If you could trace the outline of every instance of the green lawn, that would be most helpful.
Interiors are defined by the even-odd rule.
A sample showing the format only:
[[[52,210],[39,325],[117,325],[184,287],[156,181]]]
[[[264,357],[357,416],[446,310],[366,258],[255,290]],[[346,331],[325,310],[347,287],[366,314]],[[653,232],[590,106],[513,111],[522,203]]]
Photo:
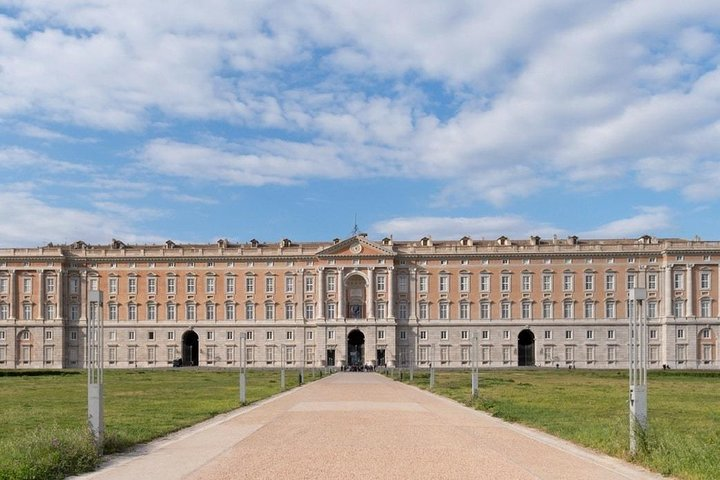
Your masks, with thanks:
[[[436,371],[434,392],[444,395],[507,420],[527,425],[611,455],[633,461],[660,473],[686,479],[720,479],[720,372],[650,372],[648,383],[648,407],[649,425],[646,448],[631,460],[628,448],[628,377],[626,371],[550,370],[481,370],[479,399],[471,399],[471,375],[469,371]],[[429,374],[425,371],[415,371],[413,384],[429,389]],[[405,371],[403,381],[409,382]]]
[[[79,465],[62,466],[64,471],[54,472],[49,464],[58,463],[60,457],[71,456],[62,450],[71,444],[84,443],[87,420],[87,378],[84,371],[69,370],[49,372],[29,372],[25,375],[17,375],[13,372],[0,372],[0,402],[4,418],[0,429],[0,479],[21,478],[62,478],[68,473],[91,468],[98,462],[87,451],[73,452],[80,458]],[[237,371],[180,368],[163,370],[110,370],[105,372],[104,390],[105,396],[106,453],[118,451],[194,424],[218,414],[239,407],[239,376]],[[280,392],[280,371],[250,370],[247,375],[247,403],[251,403]],[[298,370],[286,370],[286,388],[298,386]],[[312,371],[307,370],[306,381],[313,380]]]

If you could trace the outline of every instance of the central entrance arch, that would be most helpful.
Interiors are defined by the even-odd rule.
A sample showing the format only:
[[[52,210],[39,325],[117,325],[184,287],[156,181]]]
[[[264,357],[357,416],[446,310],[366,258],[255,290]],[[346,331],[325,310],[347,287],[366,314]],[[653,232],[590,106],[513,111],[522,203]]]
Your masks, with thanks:
[[[182,366],[198,366],[199,362],[199,341],[198,336],[193,330],[187,330],[182,337]]]
[[[365,336],[360,330],[356,329],[350,332],[348,336],[348,367],[362,367],[364,364],[364,350]]]
[[[534,352],[535,342],[535,337],[531,330],[525,329],[520,332],[518,336],[518,366],[534,366],[535,364]]]

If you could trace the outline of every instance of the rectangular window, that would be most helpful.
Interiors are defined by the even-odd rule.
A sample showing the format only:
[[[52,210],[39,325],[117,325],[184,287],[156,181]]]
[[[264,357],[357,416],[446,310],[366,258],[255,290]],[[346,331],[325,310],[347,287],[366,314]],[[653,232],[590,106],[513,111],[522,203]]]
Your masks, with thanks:
[[[511,306],[509,302],[505,302],[501,303],[501,318],[504,319],[509,319],[511,316]]]
[[[553,306],[552,302],[546,301],[548,302],[543,302],[542,306],[543,316],[544,319],[549,319],[553,318]]]
[[[312,319],[315,317],[314,310],[314,304],[310,303],[306,303],[308,304],[305,304],[305,319]]]
[[[290,320],[294,319],[294,305],[289,303],[288,303],[286,304],[285,305],[285,320]]]
[[[418,277],[418,286],[419,292],[424,293],[428,292],[428,277],[424,275],[422,275]]]
[[[24,277],[23,280],[23,293],[27,294],[32,293],[32,278],[28,277]]]
[[[442,320],[447,320],[449,317],[449,305],[446,303],[440,303],[439,306],[439,318]]]
[[[186,280],[186,293],[188,294],[192,294],[196,293],[196,281],[195,277],[187,277]]]
[[[423,340],[427,340],[427,332],[426,330],[422,330],[418,333],[420,334],[420,339]]]
[[[386,304],[383,302],[377,302],[376,305],[376,318],[380,319],[384,319],[386,315]]]
[[[684,300],[674,300],[672,304],[673,306],[673,313],[675,317],[683,317],[684,315]]]
[[[574,276],[571,274],[564,274],[563,277],[563,291],[564,291],[568,292],[573,290],[573,280]]]
[[[552,338],[552,331],[550,330],[545,330],[544,333],[544,339],[547,340],[551,340]]]
[[[332,302],[328,302],[326,306],[327,310],[327,319],[334,319],[336,316],[336,303]]]
[[[422,319],[427,319],[428,317],[428,304],[424,302],[419,304],[418,318]]]
[[[647,304],[647,317],[652,319],[657,317],[657,302],[653,301],[649,301]]]
[[[605,317],[609,319],[615,318],[616,316],[616,303],[613,301],[607,301],[605,305],[606,308],[605,313]]]
[[[708,299],[702,299],[700,303],[700,313],[701,317],[710,317],[711,315],[711,301]]]
[[[615,340],[616,338],[615,330],[613,329],[611,329],[607,331],[607,339],[610,340]]]
[[[522,302],[521,307],[521,311],[522,319],[531,319],[532,315],[531,314],[531,303],[529,302]]]
[[[215,292],[216,281],[215,277],[209,276],[210,277],[206,277],[205,288],[207,294],[214,294]]]
[[[336,276],[334,275],[329,275],[326,277],[327,291],[330,292],[335,292],[336,290]]]
[[[254,293],[255,291],[255,277],[251,276],[246,276],[245,281],[245,287],[246,293]]]
[[[305,292],[308,293],[312,293],[314,290],[314,277],[310,276],[306,277],[305,278]]]
[[[470,304],[465,302],[464,302],[460,304],[460,319],[467,320],[470,318]]]
[[[584,287],[585,291],[590,291],[594,290],[594,275],[592,274],[585,274]]]
[[[462,275],[458,278],[460,279],[460,283],[459,287],[461,292],[469,292],[470,290],[470,276],[468,275]]]
[[[153,295],[157,293],[157,278],[155,277],[148,277],[147,282],[147,293]]]
[[[147,320],[151,321],[155,321],[157,318],[157,313],[156,315],[157,310],[155,304],[148,304],[147,307]]]
[[[510,275],[501,275],[501,291],[504,292],[509,292],[511,283],[510,280]]]
[[[588,363],[593,363],[595,360],[595,346],[587,346],[586,349],[586,359]]]
[[[546,292],[552,291],[552,275],[550,274],[543,274],[542,279],[542,290]]]
[[[129,277],[128,280],[128,293],[131,294],[136,294],[137,292],[137,278],[135,277]]]
[[[378,340],[384,340],[385,338],[385,331],[383,330],[378,330],[377,332],[377,336]]]
[[[441,275],[439,278],[439,291],[442,292],[446,292],[448,291],[449,281],[449,277],[445,275]]]
[[[592,330],[586,330],[586,339],[589,340],[593,340],[594,338],[594,331]]]
[[[563,304],[563,318],[566,319],[572,319],[574,315],[573,314],[573,303],[569,301],[565,301]]]
[[[54,276],[50,276],[45,278],[45,285],[46,293],[50,294],[55,292],[55,278]]]
[[[675,290],[679,290],[684,289],[684,277],[682,272],[675,272],[673,275],[673,287]]]
[[[615,289],[615,281],[616,277],[614,273],[607,273],[605,277],[605,290],[608,291],[614,291]]]
[[[480,291],[485,292],[489,292],[490,290],[490,276],[488,275],[481,275],[480,278]]]
[[[166,310],[167,316],[167,320],[172,321],[176,320],[176,305],[171,303],[167,305]]]
[[[295,280],[294,277],[290,276],[286,276],[285,279],[285,293],[293,293],[294,291]]]
[[[594,303],[590,301],[586,301],[584,304],[584,318],[587,319],[591,319],[595,317],[595,307]]]
[[[45,312],[45,319],[54,319],[55,317],[55,305],[51,303],[47,304],[46,303]]]
[[[226,320],[232,321],[235,320],[235,304],[233,303],[226,303],[225,306],[225,316]]]
[[[118,278],[116,277],[110,277],[109,279],[109,283],[108,287],[110,295],[111,294],[117,294],[118,292]]]
[[[265,320],[274,320],[275,318],[275,305],[272,303],[268,303],[266,304],[265,305]]]
[[[527,292],[531,291],[531,275],[527,274],[523,274],[521,278],[521,288],[523,292]]]
[[[464,340],[468,340],[469,338],[469,331],[467,330],[462,330],[461,333],[461,339]]]
[[[215,304],[209,303],[207,304],[206,305],[206,320],[213,321],[215,320],[215,316],[216,308]]]
[[[490,304],[487,302],[482,302],[480,305],[480,315],[481,319],[489,319],[490,317]]]
[[[176,332],[171,331],[167,332],[167,340],[172,341],[176,340],[175,339],[175,333]]]
[[[235,277],[229,276],[225,278],[225,290],[226,294],[234,294],[235,292],[235,288],[236,284]]]
[[[153,331],[149,331],[147,332],[148,336],[148,340],[154,341],[155,339],[155,332]]]
[[[8,293],[8,288],[9,282],[7,277],[0,277],[0,293],[4,293],[4,294]]]
[[[574,347],[572,346],[566,346],[565,349],[565,361],[569,363],[574,361]]]
[[[408,307],[407,303],[403,302],[399,302],[401,303],[398,303],[398,318],[401,319],[407,319],[408,317]]]
[[[196,308],[195,304],[186,304],[186,319],[189,320],[195,320],[196,316]]]
[[[408,276],[406,275],[399,275],[397,279],[398,291],[402,293],[408,292]]]
[[[294,340],[294,332],[292,331],[286,331],[286,340],[290,340],[290,341]]]
[[[632,289],[636,288],[636,275],[634,274],[628,274],[627,277],[627,289]]]
[[[274,293],[275,287],[275,278],[271,276],[267,276],[269,277],[265,277],[265,292],[268,293]]]
[[[128,320],[133,321],[137,320],[137,305],[135,304],[131,303],[129,304],[128,305]]]
[[[380,275],[376,276],[376,291],[380,292],[384,292],[386,289],[386,276],[384,275]]]
[[[167,293],[170,295],[174,295],[176,292],[176,278],[174,277],[168,277],[167,280]]]
[[[134,341],[135,339],[135,331],[131,330],[129,331],[128,332],[128,340],[130,341]]]
[[[443,340],[448,340],[448,331],[446,330],[441,330],[440,335],[440,339]]]
[[[482,330],[481,335],[482,340],[489,340],[490,336],[490,331],[488,330]]]
[[[685,339],[685,329],[681,328],[678,328],[677,331],[677,338],[680,339]]]
[[[648,274],[647,279],[647,288],[650,290],[656,290],[657,288],[657,275],[655,274]]]
[[[272,341],[274,337],[273,332],[274,331],[266,331],[266,341]]]
[[[608,346],[608,363],[615,363],[617,360],[617,346]]]
[[[328,330],[327,335],[328,333],[328,340],[334,340],[335,338],[335,331],[333,330]]]
[[[700,287],[702,290],[706,290],[710,288],[710,272],[701,272],[700,277]]]

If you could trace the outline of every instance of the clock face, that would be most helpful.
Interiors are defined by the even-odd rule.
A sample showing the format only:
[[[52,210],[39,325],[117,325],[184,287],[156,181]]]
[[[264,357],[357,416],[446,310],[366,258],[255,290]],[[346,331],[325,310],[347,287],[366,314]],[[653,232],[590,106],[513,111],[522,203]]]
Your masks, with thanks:
[[[350,248],[351,252],[357,254],[361,252],[362,250],[362,246],[359,244],[355,244]]]

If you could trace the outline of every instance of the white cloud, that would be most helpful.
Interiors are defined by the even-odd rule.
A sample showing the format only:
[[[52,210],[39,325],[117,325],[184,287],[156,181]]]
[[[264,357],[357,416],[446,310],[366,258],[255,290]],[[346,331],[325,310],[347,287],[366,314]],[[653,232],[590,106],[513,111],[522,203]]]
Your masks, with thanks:
[[[20,147],[0,147],[0,169],[23,169],[34,168],[40,170],[48,170],[52,172],[67,171],[86,172],[91,169],[85,166],[69,162],[61,161],[50,158],[38,152]]]
[[[419,239],[425,236],[430,236],[439,240],[446,240],[459,239],[466,235],[478,240],[483,239],[496,239],[503,235],[512,238],[528,238],[532,235],[549,236],[554,234],[563,235],[563,230],[549,225],[528,220],[520,216],[509,215],[507,216],[466,217],[398,217],[378,222],[372,225],[372,231],[380,235],[391,235],[400,240],[406,240]]]
[[[673,225],[672,220],[672,212],[668,207],[660,206],[654,207],[637,207],[638,214],[634,216],[613,221],[600,226],[590,231],[582,232],[579,236],[583,237],[598,238],[631,238],[638,237],[645,234],[653,235],[657,232],[664,231]]]

